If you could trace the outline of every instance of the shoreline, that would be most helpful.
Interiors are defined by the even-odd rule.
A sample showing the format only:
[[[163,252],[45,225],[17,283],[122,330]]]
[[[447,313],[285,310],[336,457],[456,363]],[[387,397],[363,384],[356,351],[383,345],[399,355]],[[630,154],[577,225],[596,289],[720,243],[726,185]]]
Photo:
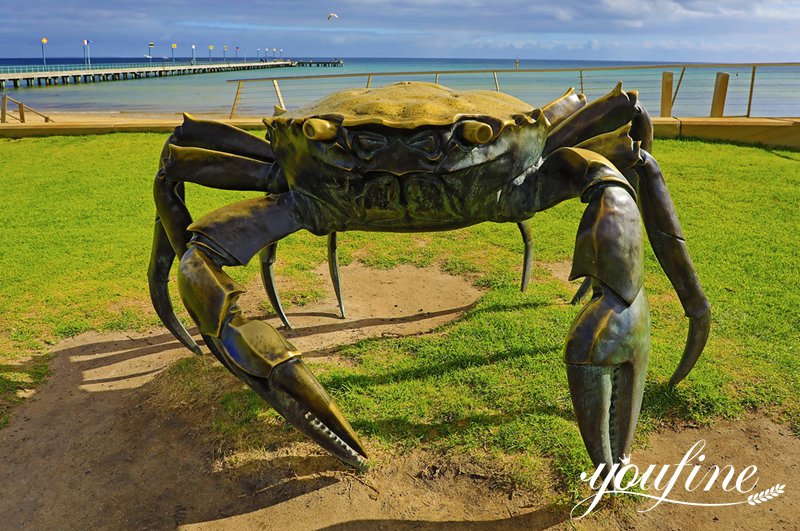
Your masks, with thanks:
[[[58,111],[44,114],[52,121],[47,122],[43,117],[29,111],[26,114],[26,121],[22,123],[11,119],[6,123],[0,123],[0,137],[7,136],[1,132],[11,130],[52,130],[52,134],[59,134],[59,130],[70,128],[93,127],[122,128],[130,126],[137,126],[141,127],[152,126],[154,131],[166,126],[173,127],[183,122],[183,112],[144,112],[122,111]],[[241,127],[263,127],[262,117],[254,116],[237,116],[231,120],[227,113],[200,112],[202,113],[190,113],[193,117],[204,120],[220,121]]]

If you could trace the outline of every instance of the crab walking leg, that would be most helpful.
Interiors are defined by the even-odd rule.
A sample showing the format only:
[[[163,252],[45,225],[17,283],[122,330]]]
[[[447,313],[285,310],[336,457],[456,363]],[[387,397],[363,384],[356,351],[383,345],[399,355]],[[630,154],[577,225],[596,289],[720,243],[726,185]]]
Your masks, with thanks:
[[[533,261],[532,239],[533,239],[531,220],[528,219],[523,221],[518,222],[517,225],[522,237],[524,247],[523,270],[521,284],[521,290],[524,294],[528,286],[530,280]]]
[[[704,349],[710,330],[710,304],[703,290],[689,254],[670,194],[660,169],[654,158],[645,151],[641,151],[643,164],[637,167],[639,200],[645,227],[653,250],[658,260],[677,293],[689,322],[689,327],[686,345],[681,360],[670,381],[673,386],[680,382],[691,370]]]
[[[236,127],[216,121],[202,120],[196,119],[187,113],[183,113],[184,122],[174,130],[171,140],[171,144],[187,147],[197,147],[246,157],[266,162],[274,162],[274,154],[269,142]]]
[[[565,359],[571,396],[581,434],[588,452],[595,466],[605,463],[608,468],[629,452],[641,406],[644,383],[649,356],[649,310],[643,284],[643,242],[640,216],[636,203],[627,190],[617,186],[597,187],[583,197],[589,204],[579,226],[572,272],[569,278],[590,277],[594,295],[580,312],[570,330],[565,348]]]
[[[165,327],[186,347],[197,355],[201,355],[202,351],[175,314],[168,288],[169,272],[176,256],[175,252],[162,225],[161,220],[157,217],[155,222],[153,243],[150,262],[147,275],[151,301],[156,312]]]
[[[275,312],[285,327],[291,330],[293,328],[283,308],[276,286],[274,268],[277,252],[277,243],[273,243],[262,250],[259,254],[261,265],[261,276],[265,291]],[[340,310],[341,317],[345,319],[345,314],[338,266],[337,249],[337,237],[335,231],[328,236],[327,244],[329,272]]]
[[[622,90],[622,84],[618,83],[610,93],[584,106],[565,118],[548,133],[544,151],[544,157],[562,147],[578,146],[580,143],[599,135],[612,131],[632,121],[635,115],[641,112],[641,107],[638,103],[638,93],[634,91],[626,92]],[[645,131],[640,132],[646,136]]]
[[[342,294],[340,278],[338,266],[337,237],[337,232],[333,232],[328,235],[327,246],[329,271],[334,290],[337,298],[341,318],[345,319],[345,311]]]
[[[148,270],[148,282],[152,303],[163,324],[180,342],[195,353],[201,353],[199,348],[175,314],[168,288],[169,273],[176,255],[185,253],[190,237],[187,227],[193,221],[185,203],[184,182],[191,182],[214,188],[263,191],[270,186],[269,180],[274,180],[273,168],[271,164],[240,156],[198,148],[177,147],[171,144],[175,139],[173,135],[168,141],[162,153],[162,162],[154,183],[154,195],[157,212],[150,263]]]
[[[261,272],[262,282],[271,305],[284,326],[289,330],[294,329],[285,313],[278,293],[276,287],[274,272],[274,264],[276,260],[277,247],[277,243],[273,243],[265,248],[259,253],[259,257],[261,264]]]
[[[570,304],[575,305],[579,304],[590,290],[592,286],[591,278],[587,277],[586,276],[573,297],[570,302]]]
[[[236,300],[245,290],[223,271],[222,266],[242,266],[263,248],[302,228],[301,213],[293,193],[242,201],[215,211],[188,227],[195,235],[182,258],[178,274],[178,286],[184,304],[212,350],[232,373],[242,379],[294,426],[342,461],[358,468],[365,466],[366,452],[357,435],[337,406],[302,362],[300,353],[272,327],[263,322],[246,318],[236,304]]]

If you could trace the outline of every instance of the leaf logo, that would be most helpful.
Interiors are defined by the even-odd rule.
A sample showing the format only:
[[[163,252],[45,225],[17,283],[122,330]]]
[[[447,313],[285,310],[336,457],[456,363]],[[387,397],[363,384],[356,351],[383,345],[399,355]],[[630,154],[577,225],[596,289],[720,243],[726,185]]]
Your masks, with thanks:
[[[780,495],[784,493],[785,484],[777,484],[769,489],[750,495],[747,500],[748,504],[755,505],[760,504],[773,499]]]

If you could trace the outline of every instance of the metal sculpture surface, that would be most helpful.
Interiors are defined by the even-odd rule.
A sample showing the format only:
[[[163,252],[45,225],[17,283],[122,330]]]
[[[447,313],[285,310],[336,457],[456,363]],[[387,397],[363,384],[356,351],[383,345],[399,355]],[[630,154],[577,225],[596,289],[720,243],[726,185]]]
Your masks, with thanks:
[[[154,188],[157,216],[149,279],[152,298],[161,320],[186,347],[201,352],[174,314],[167,288],[168,272],[177,254],[181,256],[177,284],[184,304],[214,356],[297,428],[344,462],[361,468],[367,453],[350,424],[301,360],[301,354],[269,324],[243,316],[235,301],[244,290],[222,268],[244,265],[264,249],[265,275],[270,275],[276,241],[303,228],[320,236],[348,230],[407,232],[452,230],[483,222],[521,222],[565,200],[579,197],[587,206],[578,230],[570,279],[583,278],[594,293],[569,330],[564,353],[571,396],[583,440],[594,465],[611,464],[629,452],[640,409],[649,353],[649,309],[643,285],[643,223],[658,261],[672,283],[690,320],[685,352],[670,382],[675,385],[690,372],[707,342],[711,309],[696,276],[663,175],[651,154],[652,124],[636,95],[617,86],[610,94],[589,104],[573,90],[539,110],[509,95],[487,91],[454,91],[433,83],[403,83],[377,88],[339,91],[311,105],[266,119],[267,141],[224,124],[187,118],[166,143]],[[262,191],[266,195],[225,206],[193,222],[183,200],[185,181],[222,189]]]

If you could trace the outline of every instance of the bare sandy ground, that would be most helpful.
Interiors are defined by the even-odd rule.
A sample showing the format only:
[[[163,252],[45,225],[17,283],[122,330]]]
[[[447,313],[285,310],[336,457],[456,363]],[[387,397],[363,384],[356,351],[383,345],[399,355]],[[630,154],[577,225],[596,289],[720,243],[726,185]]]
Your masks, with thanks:
[[[591,529],[796,529],[800,508],[799,440],[785,428],[759,416],[700,429],[685,428],[652,435],[649,447],[634,452],[635,463],[673,463],[697,440],[706,438],[709,463],[734,463],[737,469],[752,463],[759,467],[759,491],[778,483],[786,484],[785,494],[762,505],[709,508],[663,505],[641,516],[631,507],[603,512],[584,521],[569,521],[570,508],[556,503],[541,493],[500,491],[470,464],[418,452],[377,455],[379,464],[364,475],[356,475],[309,443],[292,443],[242,466],[225,466],[225,453],[209,430],[207,408],[177,404],[164,408],[164,382],[157,375],[177,359],[189,355],[164,329],[140,334],[83,334],[56,346],[52,378],[18,409],[9,426],[0,432],[0,529],[337,529],[536,529],[577,527]],[[325,301],[288,313],[297,328],[290,339],[310,356],[329,356],[337,345],[373,336],[422,333],[461,315],[480,294],[462,278],[406,267],[377,272],[354,264],[342,270],[349,318],[338,319],[332,291]],[[704,502],[731,500],[722,492],[697,497]],[[219,383],[235,390],[239,384],[231,377]],[[287,440],[297,441],[295,434],[285,434]]]
[[[60,128],[75,126],[104,126],[166,124],[175,126],[180,124],[183,119],[182,113],[130,112],[101,111],[71,112],[56,111],[42,113],[52,120],[46,123],[44,118],[32,112],[26,113],[26,122],[20,123],[14,118],[9,118],[8,122],[0,125],[0,129],[5,127],[24,128],[32,128],[51,127],[55,132]],[[203,113],[192,115],[196,118],[221,121],[240,126],[255,127],[262,126],[261,116],[237,116],[231,119],[227,113]],[[16,116],[16,111],[12,110],[13,116]]]

